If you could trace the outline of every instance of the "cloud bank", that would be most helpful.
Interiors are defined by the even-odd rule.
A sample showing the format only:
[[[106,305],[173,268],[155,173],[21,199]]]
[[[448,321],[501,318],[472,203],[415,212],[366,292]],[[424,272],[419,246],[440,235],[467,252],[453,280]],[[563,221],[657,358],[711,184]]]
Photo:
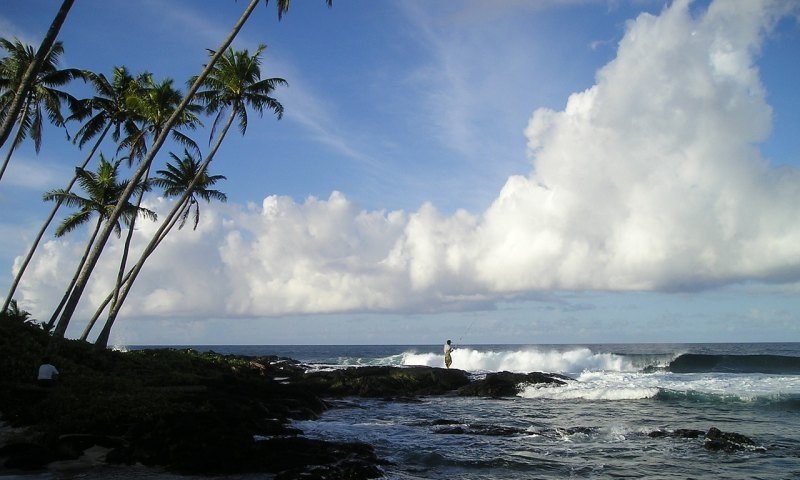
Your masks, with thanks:
[[[795,168],[772,168],[756,147],[771,132],[771,114],[755,61],[765,34],[791,4],[743,0],[714,2],[707,11],[693,14],[688,1],[676,1],[657,16],[644,14],[629,22],[615,59],[598,71],[593,87],[570,96],[563,110],[536,109],[525,131],[533,169],[530,175],[510,177],[492,204],[480,215],[462,211],[444,216],[428,203],[414,212],[364,211],[339,192],[298,203],[287,197],[269,196],[258,206],[205,206],[199,231],[179,232],[164,243],[137,283],[125,314],[140,316],[254,316],[332,312],[412,312],[462,309],[544,290],[693,290],[746,281],[795,282],[800,278],[800,175]],[[22,288],[23,299],[45,309],[45,299],[55,299],[72,271],[68,264],[82,247],[70,242],[50,242]],[[119,244],[113,244],[90,287],[90,303],[98,303],[110,285]],[[156,227],[142,224],[136,235],[140,245]]]

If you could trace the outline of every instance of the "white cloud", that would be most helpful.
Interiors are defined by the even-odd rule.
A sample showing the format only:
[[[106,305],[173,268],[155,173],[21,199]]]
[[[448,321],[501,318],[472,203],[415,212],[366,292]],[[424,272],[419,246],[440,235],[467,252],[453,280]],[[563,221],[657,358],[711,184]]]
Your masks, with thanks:
[[[685,1],[677,1],[658,16],[643,15],[630,22],[615,59],[598,72],[595,86],[571,96],[563,111],[540,109],[533,113],[526,131],[534,169],[530,176],[511,176],[491,206],[479,217],[463,211],[444,217],[429,203],[412,213],[362,210],[339,192],[298,203],[287,197],[268,196],[259,207],[205,206],[198,232],[182,231],[163,244],[135,288],[126,313],[133,316],[256,316],[301,313],[373,311],[431,311],[451,309],[540,290],[675,290],[729,284],[745,280],[796,282],[800,275],[800,175],[794,168],[771,169],[755,147],[770,134],[771,111],[754,62],[763,35],[785,4],[743,1],[714,3],[707,12],[693,17]],[[27,301],[56,297],[51,264],[76,247],[53,242],[22,290]],[[89,291],[93,303],[104,296],[115,270],[110,261],[119,249],[119,241],[112,246]],[[156,227],[142,224],[136,236],[139,243]]]

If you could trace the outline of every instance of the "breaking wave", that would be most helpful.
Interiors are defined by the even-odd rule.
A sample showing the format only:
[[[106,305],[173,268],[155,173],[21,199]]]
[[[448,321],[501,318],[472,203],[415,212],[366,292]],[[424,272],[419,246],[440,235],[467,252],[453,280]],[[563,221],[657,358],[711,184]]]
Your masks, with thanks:
[[[612,353],[597,353],[588,348],[576,348],[564,351],[552,349],[544,350],[534,348],[518,350],[490,351],[467,348],[456,348],[452,355],[454,368],[475,372],[488,372],[505,371],[526,373],[536,371],[555,373],[572,374],[589,371],[636,372],[653,363],[666,365],[674,355],[627,355]],[[401,359],[401,365],[421,365],[438,367],[443,366],[443,355],[438,353],[426,353],[404,352]]]

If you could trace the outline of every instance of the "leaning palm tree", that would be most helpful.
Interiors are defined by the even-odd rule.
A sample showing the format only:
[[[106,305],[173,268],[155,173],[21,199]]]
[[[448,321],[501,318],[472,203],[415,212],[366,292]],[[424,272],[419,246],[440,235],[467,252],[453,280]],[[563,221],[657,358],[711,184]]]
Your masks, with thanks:
[[[137,113],[141,120],[142,127],[133,135],[128,136],[120,145],[120,149],[129,149],[128,160],[132,163],[134,159],[142,157],[147,152],[147,139],[151,137],[157,137],[161,132],[166,121],[182,99],[181,93],[172,86],[174,80],[170,79],[157,83],[153,80],[152,75],[147,75],[144,80],[140,94],[130,96],[127,102],[130,108]],[[193,129],[200,123],[196,113],[200,111],[200,106],[192,104],[187,106],[182,115],[172,128],[171,133],[174,140],[198,152],[198,148],[194,141],[180,131],[181,128]],[[114,296],[114,304],[121,289],[133,235],[135,218],[129,226],[119,267]],[[140,191],[134,204],[138,207],[142,202],[144,191]],[[149,175],[149,167],[144,173],[141,182],[147,182]]]
[[[55,331],[48,346],[48,353],[56,351],[59,343],[62,338],[78,304],[91,274],[102,252],[104,245],[113,230],[107,225],[101,232],[96,245],[91,252],[69,299],[61,315],[58,326]],[[261,0],[250,0],[242,14],[202,71],[192,84],[183,100],[166,123],[165,128],[170,129],[178,120],[187,106],[193,101],[195,94],[214,67],[216,63],[238,34],[258,4]],[[141,161],[138,168],[133,174],[131,181],[134,182],[122,194],[121,200],[127,201],[133,193],[133,185],[141,179],[158,151],[166,140],[167,134],[166,129],[156,138],[148,153]],[[288,9],[290,0],[277,0],[278,14],[279,20]],[[111,214],[112,219],[118,218],[122,212],[122,202]],[[333,0],[325,0],[329,7]]]
[[[85,76],[95,90],[95,95],[86,101],[89,108],[85,115],[79,117],[75,116],[68,118],[87,121],[75,134],[75,142],[82,148],[90,140],[96,137],[103,138],[110,131],[115,142],[119,142],[123,138],[129,138],[138,134],[140,130],[136,122],[141,119],[137,112],[129,105],[129,98],[139,96],[145,87],[146,78],[150,75],[145,72],[135,77],[123,66],[118,66],[113,68],[110,81],[105,75],[86,71]]]
[[[115,67],[110,82],[104,75],[86,72],[86,77],[94,87],[96,94],[91,98],[83,102],[86,108],[83,112],[73,114],[69,119],[81,120],[88,118],[85,124],[76,132],[75,141],[82,148],[91,138],[98,137],[79,168],[84,170],[109,132],[113,141],[119,141],[123,134],[126,138],[137,134],[136,113],[127,107],[127,97],[137,94],[141,86],[125,67]],[[41,240],[61,205],[57,200],[49,215],[38,232],[13,281],[2,310],[7,308]],[[76,173],[63,190],[69,192],[79,177]]]
[[[20,78],[16,87],[14,99],[9,106],[8,110],[0,125],[0,148],[4,145],[23,106],[24,100],[30,90],[35,78],[52,47],[69,11],[75,0],[64,0],[48,30],[34,57]]]
[[[193,181],[185,191],[151,241],[153,250],[163,229],[167,225],[171,218],[175,217],[189,198],[193,189],[204,177],[206,169],[214,157],[232,124],[237,118],[240,131],[244,135],[248,124],[247,107],[253,108],[261,117],[265,109],[273,111],[280,120],[283,113],[283,106],[271,95],[276,87],[288,85],[283,78],[261,79],[261,55],[266,47],[261,44],[252,55],[246,50],[236,51],[230,48],[220,59],[202,84],[203,89],[197,93],[198,100],[204,104],[208,113],[217,113],[211,133],[213,135],[222,118],[226,117],[225,123],[212,149],[198,169]],[[112,305],[106,325],[95,344],[100,348],[105,348],[111,326],[141,267],[138,263],[130,279],[126,283],[119,298]],[[152,246],[148,245],[140,262],[142,266]],[[213,58],[215,52],[209,51]]]
[[[90,221],[92,217],[97,216],[96,223],[76,271],[59,305],[47,325],[50,329],[55,321],[59,312],[67,300],[97,236],[104,222],[112,221],[109,215],[117,203],[121,192],[127,187],[128,182],[122,182],[118,180],[118,172],[120,161],[112,163],[101,154],[97,172],[93,172],[82,169],[77,169],[78,182],[87,196],[81,196],[73,192],[60,189],[46,192],[43,197],[45,201],[58,201],[69,207],[77,207],[79,210],[65,218],[55,231],[56,237],[60,237],[80,227]],[[121,217],[126,223],[130,223],[138,215],[142,215],[155,220],[155,213],[149,210],[137,207],[128,203],[125,207]],[[118,237],[122,234],[119,218],[111,225]],[[141,184],[136,186],[137,191],[146,188]]]
[[[75,79],[84,78],[84,72],[78,69],[58,69],[58,63],[64,51],[62,43],[57,41],[47,54],[23,100],[22,107],[16,115],[17,129],[0,169],[0,181],[15,150],[23,140],[30,136],[33,141],[36,152],[40,150],[44,114],[46,113],[51,123],[60,127],[65,125],[65,119],[61,112],[62,103],[67,102],[73,110],[81,108],[79,102],[71,95],[58,89]],[[32,46],[27,46],[17,39],[13,42],[0,37],[0,46],[9,53],[0,63],[0,88],[3,92],[0,96],[0,117],[6,118],[13,114],[12,108],[17,99],[17,91],[25,73],[34,61],[36,54]]]
[[[135,267],[128,272],[122,281],[125,286],[134,281],[144,263],[176,224],[181,230],[191,214],[193,218],[193,229],[196,229],[199,222],[199,199],[209,203],[213,200],[224,202],[228,199],[223,192],[209,188],[226,177],[219,175],[208,175],[207,171],[200,172],[201,162],[193,157],[188,150],[184,150],[184,154],[182,158],[170,152],[174,163],[168,163],[165,170],[158,170],[156,176],[150,181],[151,185],[161,188],[165,198],[183,197],[183,193],[189,193],[182,203],[176,205],[175,214],[168,215],[164,222],[166,229],[158,236],[153,248],[145,249]],[[111,328],[119,312],[122,302],[127,296],[130,288],[126,288],[123,295],[113,304],[105,325],[95,344],[99,348],[106,348]],[[86,340],[97,319],[108,304],[115,299],[112,291],[97,310],[82,334],[81,339]],[[193,181],[199,176],[199,181]]]
[[[144,73],[137,79],[138,89],[135,93],[128,95],[126,99],[126,108],[135,113],[139,124],[139,128],[131,129],[126,137],[120,142],[118,152],[126,151],[129,164],[142,158],[147,154],[149,142],[158,136],[162,131],[167,130],[175,142],[199,152],[199,148],[193,140],[181,132],[182,128],[194,129],[200,122],[197,116],[201,108],[193,103],[186,106],[174,125],[167,129],[166,124],[172,114],[183,99],[181,92],[173,87],[174,80],[166,79],[156,83],[151,73]]]
[[[283,107],[277,100],[270,96],[276,87],[289,85],[283,78],[261,79],[261,55],[266,47],[262,43],[251,56],[247,50],[239,51],[228,49],[202,84],[203,90],[197,92],[196,97],[210,115],[216,113],[209,141],[213,138],[217,128],[223,119],[227,119],[220,137],[221,142],[234,119],[238,119],[239,128],[242,134],[246,133],[248,123],[247,106],[253,109],[261,116],[265,109],[273,110],[280,119],[283,113]],[[213,51],[209,50],[210,54],[214,55]]]
[[[169,153],[174,162],[166,164],[166,169],[157,171],[157,176],[152,179],[151,184],[156,187],[162,189],[165,198],[182,197],[185,192],[190,193],[179,210],[179,220],[178,229],[182,228],[193,211],[193,231],[197,228],[199,221],[199,198],[209,204],[213,199],[225,203],[228,198],[223,192],[209,188],[221,180],[227,179],[222,175],[208,175],[207,171],[200,171],[201,161],[193,157],[189,150],[184,150],[184,157],[179,157],[173,153]],[[198,181],[193,183],[195,176],[201,177]]]

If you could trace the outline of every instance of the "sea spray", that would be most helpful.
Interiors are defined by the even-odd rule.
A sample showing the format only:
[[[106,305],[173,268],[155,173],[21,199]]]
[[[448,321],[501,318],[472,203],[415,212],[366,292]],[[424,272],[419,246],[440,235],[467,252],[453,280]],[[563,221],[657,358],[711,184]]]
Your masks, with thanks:
[[[519,395],[524,398],[542,399],[629,400],[653,398],[663,400],[682,400],[721,403],[739,402],[744,403],[767,403],[773,401],[785,401],[800,394],[800,377],[757,374],[724,375],[720,374],[678,374],[663,372],[648,374],[633,372],[585,371],[564,386],[556,388],[548,388],[544,386],[525,386]]]
[[[475,372],[487,372],[506,371],[524,373],[538,371],[552,373],[573,374],[588,370],[595,371],[633,372],[639,369],[628,357],[612,353],[597,353],[588,348],[578,348],[562,351],[553,349],[543,350],[531,348],[497,351],[468,348],[456,348],[452,355],[454,368]],[[406,352],[403,356],[403,365],[422,365],[438,367],[443,365],[442,354]]]

